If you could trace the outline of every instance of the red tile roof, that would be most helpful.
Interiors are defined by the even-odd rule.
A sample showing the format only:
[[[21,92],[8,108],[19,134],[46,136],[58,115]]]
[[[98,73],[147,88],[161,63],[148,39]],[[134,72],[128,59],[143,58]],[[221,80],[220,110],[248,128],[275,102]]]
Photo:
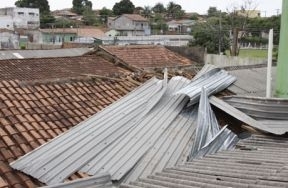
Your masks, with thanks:
[[[98,56],[94,55],[88,55],[84,56],[74,57],[52,58],[29,59],[9,60],[0,60],[0,80],[33,80],[54,79],[74,77],[80,77],[86,74],[91,74],[105,76],[117,76],[122,75],[129,72],[127,69],[121,68]]]
[[[120,59],[124,62],[135,67],[143,69],[157,68],[172,67],[191,66],[194,62],[176,53],[169,50],[162,46],[142,45],[129,45],[127,46],[102,46],[103,49],[113,55]]]
[[[34,187],[42,185],[38,181],[22,173],[12,169],[8,164],[20,157],[86,119],[134,89],[138,85],[135,81],[121,80],[116,81],[112,80],[86,79],[84,80],[73,80],[69,82],[53,83],[47,83],[28,85],[24,85],[17,81],[1,81],[0,84],[0,173],[0,187],[8,186],[13,188],[28,187]],[[78,173],[72,176],[70,179],[86,176]]]
[[[148,20],[140,15],[138,14],[125,14],[121,15],[124,16],[134,21],[144,21],[148,22]]]

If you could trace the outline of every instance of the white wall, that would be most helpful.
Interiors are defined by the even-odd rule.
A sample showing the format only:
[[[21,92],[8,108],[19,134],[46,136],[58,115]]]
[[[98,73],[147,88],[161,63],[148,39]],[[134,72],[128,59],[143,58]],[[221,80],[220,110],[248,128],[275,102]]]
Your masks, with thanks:
[[[0,16],[0,28],[3,29],[7,29],[12,30],[14,29],[13,24],[13,20],[11,16]]]
[[[207,64],[211,64],[215,65],[219,67],[223,67],[238,66],[252,65],[265,64],[267,63],[267,59],[257,58],[253,58],[235,57],[223,55],[207,54],[206,53],[205,59],[205,63]]]
[[[12,18],[14,27],[18,28],[31,29],[38,29],[40,26],[40,18],[39,9],[37,8],[24,8],[15,7],[11,8],[4,8],[0,9],[0,15],[2,15],[11,16]]]

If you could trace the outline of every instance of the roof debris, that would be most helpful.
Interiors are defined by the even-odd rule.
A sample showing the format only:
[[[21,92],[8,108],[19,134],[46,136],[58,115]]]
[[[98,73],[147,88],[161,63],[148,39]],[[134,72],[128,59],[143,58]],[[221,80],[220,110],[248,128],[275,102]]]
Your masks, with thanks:
[[[194,116],[186,115],[187,111],[191,113],[195,107],[186,105],[192,100],[196,104],[199,99],[202,87],[207,87],[207,91],[211,95],[230,85],[236,79],[224,71],[219,69],[214,69],[204,74],[194,81],[179,76],[171,78],[168,83],[166,72],[163,81],[153,78],[123,98],[61,135],[15,161],[11,163],[12,167],[28,174],[49,185],[51,185],[62,182],[73,173],[79,171],[94,175],[105,172],[111,173],[111,179],[119,181],[123,180],[135,166],[140,165],[139,161],[149,154],[153,155],[157,153],[156,148],[160,151],[163,146],[163,141],[169,134],[176,135],[172,131],[175,125],[183,128],[179,130],[184,137],[170,141],[174,149],[163,151],[167,157],[165,164],[149,163],[150,167],[146,170],[153,172],[150,168],[160,170],[166,167],[166,165],[171,159],[174,166],[184,153],[186,160],[189,154],[185,146],[180,146],[181,150],[175,147],[179,142],[188,143],[192,136],[194,127],[189,134],[183,135],[183,130],[191,129],[185,123],[191,124]],[[197,91],[186,95],[174,94],[186,87],[189,89],[193,88]],[[217,81],[214,85],[209,84],[212,78]],[[147,175],[149,174],[142,171],[139,175],[143,174]],[[177,150],[178,153],[172,152]],[[148,165],[146,162],[142,163]]]

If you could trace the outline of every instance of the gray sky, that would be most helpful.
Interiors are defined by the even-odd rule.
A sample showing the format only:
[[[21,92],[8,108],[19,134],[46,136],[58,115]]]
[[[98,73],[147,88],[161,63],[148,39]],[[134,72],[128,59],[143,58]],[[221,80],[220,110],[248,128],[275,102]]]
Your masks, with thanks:
[[[225,11],[228,9],[231,10],[233,6],[238,7],[243,4],[244,0],[131,0],[135,6],[154,6],[158,2],[162,2],[165,6],[171,1],[181,5],[183,9],[187,12],[197,12],[202,14],[206,13],[210,6],[215,6],[219,9]],[[257,9],[262,11],[261,12],[262,17],[266,15],[268,16],[277,14],[277,12],[281,13],[281,8],[282,0],[253,0],[254,5],[253,8],[257,5]],[[50,10],[54,10],[66,8],[72,8],[72,0],[49,0]],[[105,6],[106,7],[112,9],[113,5],[120,0],[91,0],[93,4],[93,9],[100,9]],[[14,2],[17,0],[1,0],[1,4],[0,7],[14,6]]]

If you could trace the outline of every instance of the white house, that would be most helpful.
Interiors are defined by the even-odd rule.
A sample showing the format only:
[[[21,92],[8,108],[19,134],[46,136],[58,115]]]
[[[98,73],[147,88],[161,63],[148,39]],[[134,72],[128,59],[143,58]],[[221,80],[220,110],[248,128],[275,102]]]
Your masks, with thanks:
[[[38,29],[40,26],[40,20],[39,9],[37,8],[27,8],[13,7],[10,7],[6,8],[1,8],[0,11],[0,16],[4,16],[6,21],[5,20],[4,26],[6,25],[6,27],[2,27],[4,25],[2,24],[1,24],[1,28],[7,28],[7,23],[11,23],[12,20],[14,30],[15,29],[17,28],[28,29]],[[10,24],[8,24],[9,26],[10,28]]]
[[[113,18],[108,18],[107,25],[109,29],[117,31],[121,36],[141,36],[150,35],[151,33],[151,31],[148,20],[140,15],[136,14],[123,14],[123,15]]]

